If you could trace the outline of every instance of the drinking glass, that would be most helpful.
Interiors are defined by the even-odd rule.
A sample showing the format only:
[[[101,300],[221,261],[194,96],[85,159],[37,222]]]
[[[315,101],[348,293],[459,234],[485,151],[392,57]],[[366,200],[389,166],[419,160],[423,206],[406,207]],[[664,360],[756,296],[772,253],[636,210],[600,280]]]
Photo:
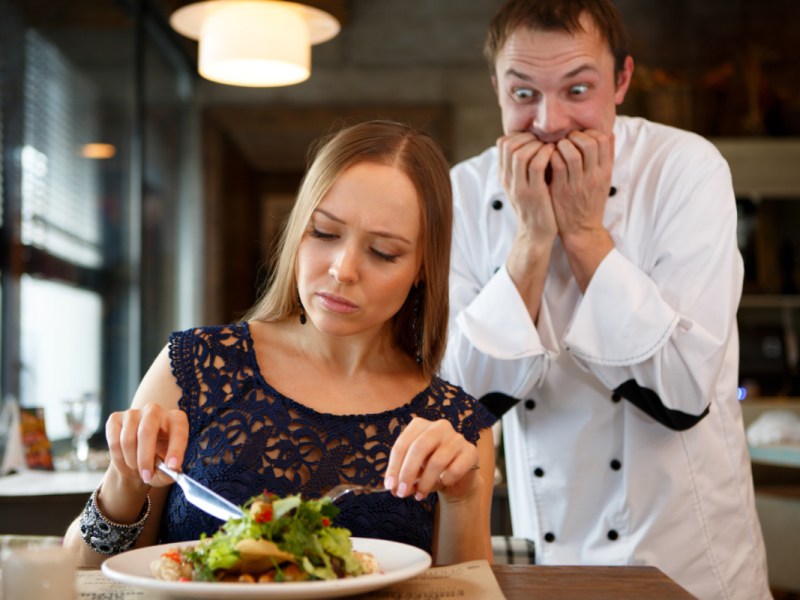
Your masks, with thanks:
[[[79,398],[64,401],[66,420],[72,436],[72,467],[81,470],[89,470],[89,439],[96,430],[100,423],[100,405],[98,395],[91,393],[87,393]]]

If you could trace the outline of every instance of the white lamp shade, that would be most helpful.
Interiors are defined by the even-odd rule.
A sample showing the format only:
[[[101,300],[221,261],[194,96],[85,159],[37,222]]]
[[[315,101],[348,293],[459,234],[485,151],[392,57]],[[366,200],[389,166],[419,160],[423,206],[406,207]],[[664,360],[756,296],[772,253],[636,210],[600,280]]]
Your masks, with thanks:
[[[176,11],[169,20],[178,33],[199,40],[198,69],[202,77],[224,84],[254,87],[290,85],[304,81],[310,76],[311,45],[325,41],[335,36],[339,30],[339,22],[326,12],[294,2],[269,0],[210,0],[189,5]]]
[[[273,86],[288,85],[304,81],[310,74],[310,45],[308,28],[302,15],[291,7],[274,2],[238,2],[222,6],[208,15],[201,28],[199,42],[199,71],[202,76],[216,82],[246,86]]]

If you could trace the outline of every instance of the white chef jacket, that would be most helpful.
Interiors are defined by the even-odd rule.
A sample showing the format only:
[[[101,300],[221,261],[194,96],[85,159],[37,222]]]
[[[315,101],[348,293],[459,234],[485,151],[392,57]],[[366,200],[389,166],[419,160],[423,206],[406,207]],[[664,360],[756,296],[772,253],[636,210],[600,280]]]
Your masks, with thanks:
[[[533,322],[504,265],[517,227],[515,214],[499,183],[496,147],[452,168],[455,205],[451,274],[451,324],[442,375],[478,397],[497,390],[520,400],[502,419],[513,535],[534,539],[539,564],[656,565],[699,598],[769,598],[763,540],[755,508],[751,471],[737,395],[738,341],[736,318],[744,269],[736,240],[736,207],[729,168],[714,146],[699,136],[637,118],[617,117],[615,124],[615,165],[603,222],[617,246],[602,262],[582,295],[558,238],[555,242],[537,324]]]

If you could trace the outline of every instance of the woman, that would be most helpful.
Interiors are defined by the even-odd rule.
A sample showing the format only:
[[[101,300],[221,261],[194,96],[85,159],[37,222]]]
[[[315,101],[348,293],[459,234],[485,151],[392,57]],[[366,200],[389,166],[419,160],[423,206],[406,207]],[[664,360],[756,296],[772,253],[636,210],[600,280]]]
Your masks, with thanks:
[[[112,463],[82,516],[72,524],[64,541],[90,566],[125,548],[198,538],[201,532],[213,533],[222,523],[188,504],[179,488],[153,467],[158,457],[239,504],[265,489],[279,495],[297,493],[316,498],[341,482],[390,487],[392,494],[348,495],[336,503],[342,509],[336,521],[357,536],[391,539],[424,547],[438,565],[491,557],[489,518],[494,467],[491,414],[465,392],[435,376],[444,351],[448,313],[448,277],[452,210],[448,165],[434,141],[425,134],[399,124],[375,121],[346,128],[324,142],[304,179],[281,240],[279,257],[268,289],[242,323],[174,333],[142,381],[129,410],[110,415],[106,428]]]

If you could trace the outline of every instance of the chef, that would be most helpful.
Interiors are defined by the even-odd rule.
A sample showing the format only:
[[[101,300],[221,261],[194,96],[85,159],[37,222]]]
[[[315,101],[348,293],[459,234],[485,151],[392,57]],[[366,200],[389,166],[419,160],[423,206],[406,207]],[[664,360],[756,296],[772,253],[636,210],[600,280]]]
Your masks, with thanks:
[[[615,115],[630,85],[633,67],[620,17],[610,0],[509,0],[490,24],[485,49],[505,131],[495,146],[453,168],[455,213],[451,273],[451,323],[443,376],[477,396],[500,392],[517,401],[502,420],[513,535],[533,539],[540,564],[655,565],[699,598],[769,599],[764,545],[755,509],[753,485],[737,393],[738,347],[736,316],[744,272],[736,240],[736,209],[729,168],[712,144],[696,135],[641,119]]]

